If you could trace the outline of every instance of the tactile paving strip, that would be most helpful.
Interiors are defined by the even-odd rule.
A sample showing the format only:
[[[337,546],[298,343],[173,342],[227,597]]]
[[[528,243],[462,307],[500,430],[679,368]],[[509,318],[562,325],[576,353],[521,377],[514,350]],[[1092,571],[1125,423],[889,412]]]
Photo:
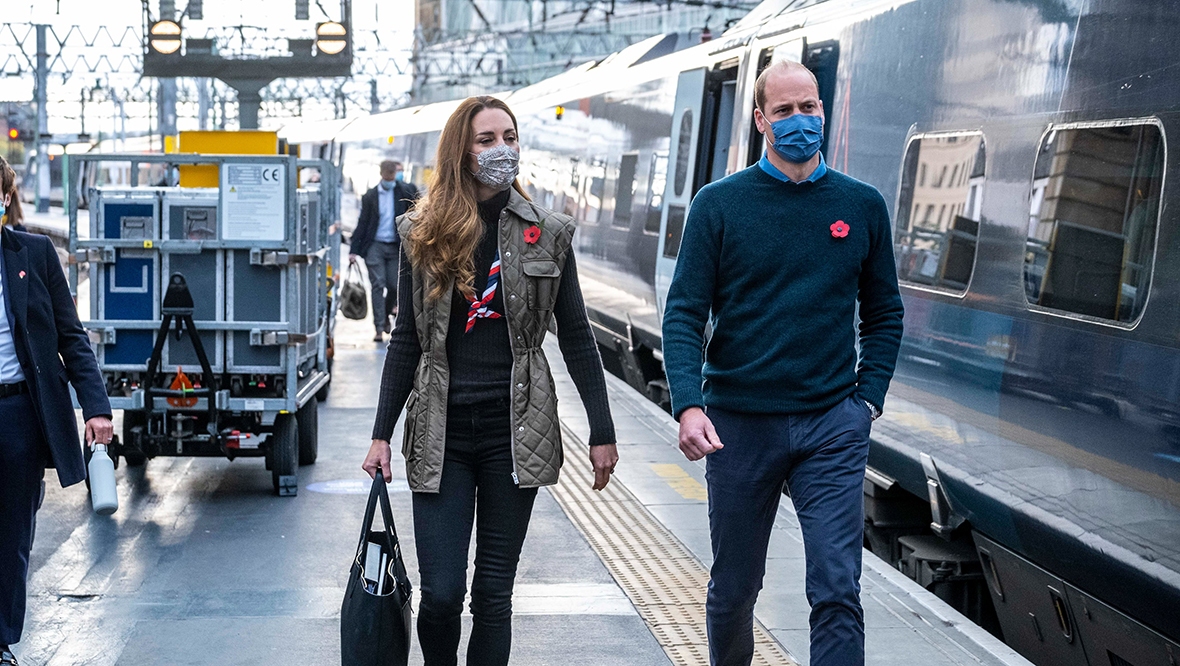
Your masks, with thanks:
[[[549,489],[569,518],[578,528],[631,601],[672,662],[678,666],[699,666],[709,663],[705,619],[705,599],[709,573],[702,563],[619,482],[614,480],[601,492],[592,491],[593,472],[581,440],[562,424],[563,439],[567,448],[561,482]],[[762,666],[798,666],[797,662],[759,622],[754,623],[755,653],[753,663]]]

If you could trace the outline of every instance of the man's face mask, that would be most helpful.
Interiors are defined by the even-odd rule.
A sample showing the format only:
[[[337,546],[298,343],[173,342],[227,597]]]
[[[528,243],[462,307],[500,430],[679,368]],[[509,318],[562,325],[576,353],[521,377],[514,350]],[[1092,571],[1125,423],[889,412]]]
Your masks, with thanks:
[[[477,179],[486,186],[500,190],[506,189],[512,185],[519,172],[519,152],[505,144],[500,144],[494,147],[477,154],[478,169],[474,174]]]
[[[818,151],[823,141],[823,117],[800,114],[796,114],[769,124],[774,138],[773,148],[782,159],[794,163],[804,163],[809,161]]]

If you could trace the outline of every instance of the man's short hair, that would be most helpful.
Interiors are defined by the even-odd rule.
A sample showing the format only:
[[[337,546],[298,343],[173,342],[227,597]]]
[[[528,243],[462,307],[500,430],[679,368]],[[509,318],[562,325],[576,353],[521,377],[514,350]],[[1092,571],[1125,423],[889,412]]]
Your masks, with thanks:
[[[381,171],[394,171],[403,166],[399,161],[389,160],[385,160],[380,163],[379,167]]]
[[[755,97],[756,107],[764,112],[765,96],[766,84],[769,77],[774,74],[801,71],[806,72],[810,77],[818,93],[818,82],[813,72],[803,64],[792,61],[783,60],[771,64],[762,71],[756,80],[755,87]]]

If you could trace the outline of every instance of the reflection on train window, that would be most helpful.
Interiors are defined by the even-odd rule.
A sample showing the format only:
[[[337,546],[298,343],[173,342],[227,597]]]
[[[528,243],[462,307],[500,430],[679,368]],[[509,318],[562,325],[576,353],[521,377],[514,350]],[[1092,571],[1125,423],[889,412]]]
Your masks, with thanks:
[[[677,197],[683,195],[686,183],[691,153],[691,145],[693,129],[693,113],[691,109],[686,109],[682,117],[679,132],[674,178],[674,191]]]
[[[899,280],[960,293],[965,293],[974,269],[982,203],[982,191],[985,177],[986,153],[984,138],[981,133],[920,134],[911,139],[905,154],[895,226],[895,252]]]
[[[602,198],[606,171],[605,160],[598,158],[594,158],[587,163],[582,173],[578,193],[580,200],[580,208],[577,217],[583,223],[598,224],[602,205]]]
[[[668,209],[668,221],[667,228],[665,232],[663,254],[667,258],[675,259],[678,255],[679,248],[681,243],[686,213],[686,207],[682,205],[670,205]]]
[[[1164,166],[1163,138],[1155,124],[1134,125],[1054,128],[1044,139],[1035,164],[1024,268],[1025,291],[1030,304],[1123,322],[1135,321],[1142,311],[1148,295]]]
[[[578,158],[569,158],[570,169],[569,171],[570,175],[569,186],[560,195],[560,199],[562,204],[560,210],[564,214],[576,218],[578,217],[578,210],[580,202],[581,193],[580,189],[581,177],[579,170],[580,162]]]
[[[644,233],[659,234],[660,226],[661,210],[665,192],[668,157],[666,153],[653,153],[651,167],[649,171],[646,216],[644,227]]]
[[[622,154],[616,185],[613,224],[620,227],[629,227],[632,215],[632,207],[634,196],[636,171],[639,157],[637,153]]]

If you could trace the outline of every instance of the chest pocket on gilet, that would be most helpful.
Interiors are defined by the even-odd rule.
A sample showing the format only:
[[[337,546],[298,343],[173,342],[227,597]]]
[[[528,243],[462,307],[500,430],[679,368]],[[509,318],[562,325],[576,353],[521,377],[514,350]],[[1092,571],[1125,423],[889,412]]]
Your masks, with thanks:
[[[523,262],[523,272],[526,277],[527,285],[527,300],[529,308],[533,310],[552,310],[557,296],[561,274],[561,270],[555,260],[527,260]]]

